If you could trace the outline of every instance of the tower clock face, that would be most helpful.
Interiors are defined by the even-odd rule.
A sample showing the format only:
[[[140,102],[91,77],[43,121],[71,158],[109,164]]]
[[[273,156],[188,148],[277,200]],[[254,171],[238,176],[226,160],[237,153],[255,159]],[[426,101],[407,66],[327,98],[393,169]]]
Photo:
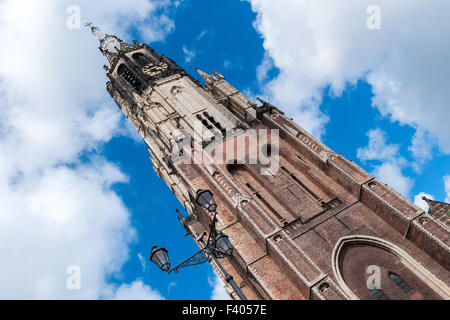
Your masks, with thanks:
[[[152,63],[148,64],[142,68],[142,72],[147,75],[152,76],[156,76],[162,73],[167,70],[168,67],[166,63],[162,62],[158,64],[154,64]]]

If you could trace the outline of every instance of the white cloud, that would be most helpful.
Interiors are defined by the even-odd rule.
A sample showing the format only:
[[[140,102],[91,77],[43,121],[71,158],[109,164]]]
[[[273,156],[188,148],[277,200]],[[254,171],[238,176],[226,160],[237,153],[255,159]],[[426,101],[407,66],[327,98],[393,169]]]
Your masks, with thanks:
[[[197,51],[189,49],[184,45],[182,48],[184,54],[185,62],[188,63],[192,61],[195,57],[197,53],[195,52]]]
[[[207,30],[203,30],[203,32],[202,30],[198,36],[197,36],[196,40],[198,41],[202,40],[204,36],[208,34],[210,32]]]
[[[386,144],[386,133],[381,130],[379,128],[370,130],[367,134],[369,138],[369,145],[364,148],[359,148],[357,151],[357,157],[363,161],[371,160],[388,161],[396,161],[399,151],[399,145],[395,144]]]
[[[173,289],[172,288],[176,287],[178,283],[173,281],[169,283],[167,287],[168,294],[169,293],[171,293],[169,292]]]
[[[268,78],[268,72],[274,68],[274,64],[272,59],[269,54],[265,52],[263,59],[261,63],[257,68],[257,78],[258,82],[262,83],[263,82]]]
[[[429,207],[428,203],[424,200],[423,201],[423,197],[426,197],[427,199],[434,200],[434,197],[431,195],[430,195],[423,192],[420,193],[414,197],[414,203],[426,212],[428,212]]]
[[[450,100],[450,83],[447,79],[450,72],[450,42],[446,40],[450,31],[450,21],[447,17],[450,7],[450,3],[445,0],[435,0],[432,5],[421,0],[380,0],[375,3],[381,8],[381,30],[369,30],[366,26],[367,14],[366,9],[373,4],[373,0],[324,1],[302,0],[290,1],[248,0],[257,14],[255,26],[264,38],[264,48],[280,72],[275,79],[265,84],[263,92],[290,114],[304,127],[319,138],[323,133],[327,119],[319,108],[323,90],[329,86],[333,94],[339,95],[347,84],[354,84],[360,79],[366,79],[373,87],[373,104],[384,115],[429,134],[433,141],[437,141],[442,152],[450,153],[450,127],[448,123],[450,112],[446,102]]]
[[[0,237],[1,241],[0,252],[3,258],[0,268],[0,280],[2,284],[0,291],[0,297],[9,299],[14,298],[98,298],[105,284],[105,276],[119,270],[128,256],[128,245],[135,237],[135,231],[130,227],[129,213],[118,196],[110,188],[112,184],[127,181],[118,169],[110,164],[99,162],[92,165],[80,165],[73,169],[63,166],[47,169],[40,173],[28,174],[20,174],[14,182],[5,179],[5,175],[1,176],[0,199],[2,206],[0,218]],[[81,269],[81,290],[68,290],[66,283],[67,277],[66,270],[69,265],[78,265]]]
[[[158,291],[154,290],[148,286],[143,284],[143,281],[137,280],[129,285],[126,284],[122,285],[116,290],[114,298],[117,300],[162,300],[164,299]]]
[[[401,167],[394,163],[385,162],[375,168],[376,169],[372,172],[375,177],[381,181],[387,184],[395,190],[400,193],[407,198],[414,183],[412,179],[403,175]]]
[[[106,77],[101,67],[106,61],[97,50],[97,42],[87,29],[70,31],[66,26],[66,7],[74,1],[49,0],[45,1],[5,0],[0,3],[0,33],[3,48],[0,52],[0,162],[0,252],[2,259],[0,266],[0,298],[11,299],[58,298],[94,299],[104,296],[110,286],[105,279],[120,270],[123,264],[128,258],[130,242],[136,239],[135,231],[130,224],[130,213],[112,188],[115,183],[127,183],[127,178],[116,166],[97,156],[89,156],[87,161],[80,158],[125,130],[120,123],[123,117],[105,90]],[[75,3],[81,7],[82,20],[92,20],[105,31],[125,36],[128,26],[137,25],[138,31],[150,40],[162,39],[174,23],[164,16],[166,1],[131,0],[126,2],[100,0],[94,1],[80,0]],[[66,268],[71,265],[79,265],[81,272],[81,290],[68,290]],[[147,287],[135,283],[119,291],[120,295],[131,291],[150,292]],[[145,26],[150,19],[155,27],[150,33]],[[162,10],[162,15],[155,15]]]
[[[146,268],[146,260],[141,253],[138,253],[137,256],[142,268],[143,272],[145,272]]]
[[[444,182],[446,195],[445,202],[450,203],[450,175],[448,175],[444,177]]]
[[[415,158],[415,163],[412,164],[414,169],[419,173],[421,169],[421,165],[425,163],[428,160],[432,159],[433,155],[432,153],[435,142],[430,136],[429,134],[422,129],[418,129],[413,137],[411,144],[407,149],[412,153],[414,160]]]
[[[214,34],[214,32],[209,30],[204,30],[199,33],[199,34],[190,44],[189,46],[185,45],[183,45],[182,50],[184,55],[184,59],[186,63],[189,63],[195,58],[199,55],[203,53],[204,51],[205,46],[207,46],[207,40],[206,43],[204,37],[210,36]],[[199,43],[202,43],[201,47],[200,48]],[[204,49],[199,49],[202,48]]]
[[[223,67],[226,69],[237,69],[242,70],[243,68],[243,66],[241,60],[237,57],[236,57],[232,59],[225,59],[223,63]]]
[[[231,298],[227,292],[226,292],[224,283],[222,279],[214,272],[214,277],[212,277],[208,279],[209,283],[213,289],[211,297],[211,300],[231,300]]]
[[[379,129],[371,129],[367,134],[369,138],[368,146],[357,149],[357,155],[360,160],[365,161],[375,161],[376,163],[372,174],[381,181],[388,184],[397,191],[407,197],[414,183],[412,179],[403,175],[402,170],[407,164],[406,160],[399,155],[399,144],[386,144],[386,133]]]

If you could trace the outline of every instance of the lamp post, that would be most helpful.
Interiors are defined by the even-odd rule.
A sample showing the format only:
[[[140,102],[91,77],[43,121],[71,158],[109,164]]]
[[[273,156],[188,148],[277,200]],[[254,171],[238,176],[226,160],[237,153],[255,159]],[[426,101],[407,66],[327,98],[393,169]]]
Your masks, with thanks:
[[[217,259],[228,257],[232,257],[233,252],[233,248],[229,239],[226,235],[216,230],[215,225],[217,218],[217,206],[212,193],[210,190],[203,190],[199,189],[196,194],[196,203],[203,208],[214,214],[213,220],[211,224],[208,238],[205,243],[202,235],[197,236],[197,240],[203,247],[203,248],[170,270],[170,261],[168,255],[168,251],[164,248],[154,246],[150,255],[150,260],[161,270],[169,273],[178,272],[180,268],[201,264],[211,259],[214,261],[224,276],[226,282],[229,283],[241,300],[247,300],[247,299],[231,275],[229,275]]]

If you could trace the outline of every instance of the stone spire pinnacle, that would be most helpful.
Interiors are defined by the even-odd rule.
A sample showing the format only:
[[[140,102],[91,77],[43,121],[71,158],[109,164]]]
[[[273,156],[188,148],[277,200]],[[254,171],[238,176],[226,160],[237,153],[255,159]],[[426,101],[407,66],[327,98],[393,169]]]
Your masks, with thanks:
[[[99,42],[99,49],[103,55],[107,58],[111,66],[118,60],[119,54],[118,56],[120,50],[123,45],[123,41],[116,36],[112,35],[106,34],[89,22],[84,25],[90,28],[93,35],[95,35]]]
[[[114,54],[118,53],[120,46],[120,39],[113,35],[106,34],[96,27],[91,24],[93,23],[86,23],[86,27],[90,27],[92,33],[96,36],[99,41],[99,47],[100,51],[104,54],[111,53],[109,54]]]
[[[208,85],[212,83],[216,80],[218,80],[215,77],[204,72],[196,67],[195,68],[195,69],[197,72],[204,80]]]

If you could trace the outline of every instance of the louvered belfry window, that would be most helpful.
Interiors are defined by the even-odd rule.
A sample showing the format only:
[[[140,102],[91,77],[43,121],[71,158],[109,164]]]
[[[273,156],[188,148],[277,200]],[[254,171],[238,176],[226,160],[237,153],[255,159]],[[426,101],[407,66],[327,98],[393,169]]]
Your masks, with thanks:
[[[141,87],[141,85],[139,81],[129,69],[126,65],[123,64],[119,66],[118,70],[118,74],[123,77],[126,81],[138,91],[140,91]]]

